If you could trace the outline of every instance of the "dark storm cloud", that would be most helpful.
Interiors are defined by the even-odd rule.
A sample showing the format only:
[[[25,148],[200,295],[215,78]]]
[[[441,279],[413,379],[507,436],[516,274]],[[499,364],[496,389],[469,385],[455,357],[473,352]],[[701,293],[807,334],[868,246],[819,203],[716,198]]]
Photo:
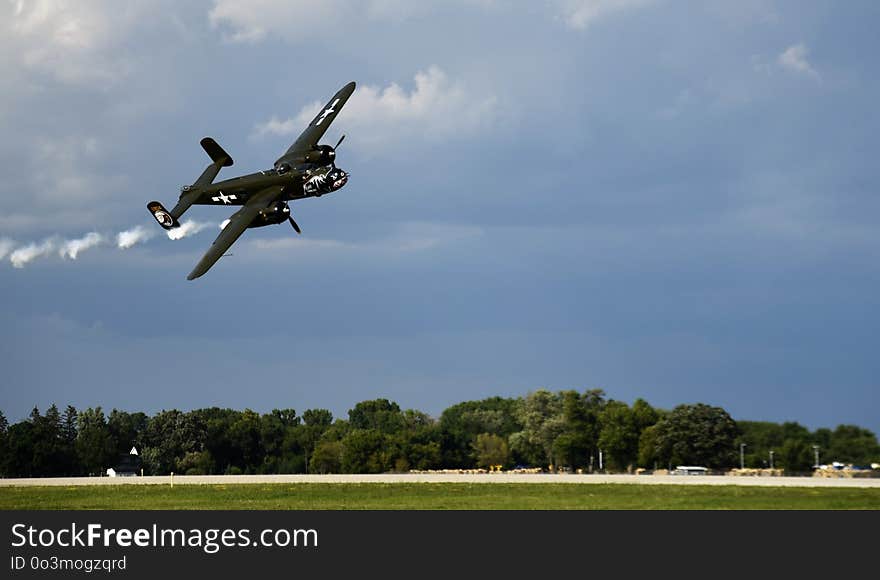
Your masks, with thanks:
[[[13,418],[52,402],[149,410],[207,405],[329,407],[339,414],[359,400],[381,396],[433,412],[461,400],[548,388],[604,388],[616,399],[643,397],[661,407],[697,400],[725,406],[738,418],[799,420],[813,426],[852,422],[873,428],[877,370],[869,337],[876,324],[878,271],[876,125],[871,114],[878,95],[871,57],[876,51],[874,4],[789,3],[551,2],[521,13],[497,2],[464,2],[399,11],[400,2],[373,2],[346,16],[331,2],[310,17],[328,26],[307,29],[294,1],[279,12],[242,13],[225,1],[186,5],[132,3],[131,15],[111,31],[101,2],[20,14],[7,7],[4,96],[0,238],[35,244],[53,235],[70,240],[98,230],[108,241],[70,261],[53,254],[18,271],[3,257],[0,294],[3,304],[2,364],[9,378],[0,405]],[[349,186],[334,195],[293,205],[303,238],[281,227],[249,232],[203,281],[183,279],[217,231],[212,227],[178,243],[161,236],[123,252],[115,249],[114,233],[148,221],[143,204],[150,199],[174,200],[178,185],[192,181],[206,162],[197,139],[212,134],[237,160],[228,174],[266,168],[288,144],[304,111],[353,78],[360,88],[327,137],[348,133],[339,161],[353,176]],[[216,224],[227,215],[216,208],[194,208],[191,218]]]

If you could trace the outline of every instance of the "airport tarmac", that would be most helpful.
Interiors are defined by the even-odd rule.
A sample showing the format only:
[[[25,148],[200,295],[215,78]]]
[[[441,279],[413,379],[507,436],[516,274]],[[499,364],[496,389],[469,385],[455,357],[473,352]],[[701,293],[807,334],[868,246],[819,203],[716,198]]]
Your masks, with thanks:
[[[880,478],[773,477],[692,475],[555,474],[473,473],[367,474],[365,475],[343,474],[315,475],[211,475],[123,477],[26,478],[18,479],[0,479],[0,487],[25,486],[147,485],[211,485],[323,483],[525,483],[531,484],[556,483],[589,485],[594,484],[694,485],[736,485],[743,486],[880,488]]]

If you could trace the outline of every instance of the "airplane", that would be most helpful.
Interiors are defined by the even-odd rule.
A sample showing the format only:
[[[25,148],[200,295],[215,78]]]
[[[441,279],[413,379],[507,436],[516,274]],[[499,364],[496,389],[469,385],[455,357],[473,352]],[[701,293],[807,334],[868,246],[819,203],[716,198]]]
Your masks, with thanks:
[[[170,212],[158,201],[148,202],[147,208],[162,228],[171,230],[180,226],[179,218],[193,205],[243,206],[221,225],[222,231],[186,279],[193,280],[205,274],[247,229],[289,222],[298,235],[302,231],[290,213],[289,201],[321,196],[339,190],[348,182],[349,174],[335,166],[336,151],[345,137],[344,133],[334,147],[317,144],[354,91],[357,83],[351,81],[335,94],[282,156],[275,161],[274,168],[214,183],[221,168],[234,165],[231,157],[213,138],[205,137],[199,142],[212,161],[192,185],[183,186],[177,204]]]

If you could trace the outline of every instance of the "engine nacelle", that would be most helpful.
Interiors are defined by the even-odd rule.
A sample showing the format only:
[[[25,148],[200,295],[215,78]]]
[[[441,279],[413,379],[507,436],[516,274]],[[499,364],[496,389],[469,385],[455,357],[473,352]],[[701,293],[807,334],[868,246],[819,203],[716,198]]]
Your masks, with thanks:
[[[289,205],[284,201],[279,201],[260,211],[248,227],[252,228],[278,224],[288,220],[290,213]]]
[[[335,150],[331,147],[327,145],[321,145],[300,155],[285,158],[285,162],[290,166],[306,164],[321,166],[332,164],[336,156]]]

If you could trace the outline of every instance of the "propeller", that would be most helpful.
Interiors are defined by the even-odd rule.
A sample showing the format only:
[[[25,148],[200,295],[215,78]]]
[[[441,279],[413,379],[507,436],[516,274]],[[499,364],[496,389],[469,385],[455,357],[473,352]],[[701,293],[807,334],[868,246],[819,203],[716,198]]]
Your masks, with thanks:
[[[338,141],[334,148],[333,147],[334,151],[338,148],[345,138],[346,136],[347,135],[343,134]]]
[[[292,216],[289,216],[288,219],[291,225],[296,232],[297,234],[301,234],[301,230],[297,223],[294,220]]]

